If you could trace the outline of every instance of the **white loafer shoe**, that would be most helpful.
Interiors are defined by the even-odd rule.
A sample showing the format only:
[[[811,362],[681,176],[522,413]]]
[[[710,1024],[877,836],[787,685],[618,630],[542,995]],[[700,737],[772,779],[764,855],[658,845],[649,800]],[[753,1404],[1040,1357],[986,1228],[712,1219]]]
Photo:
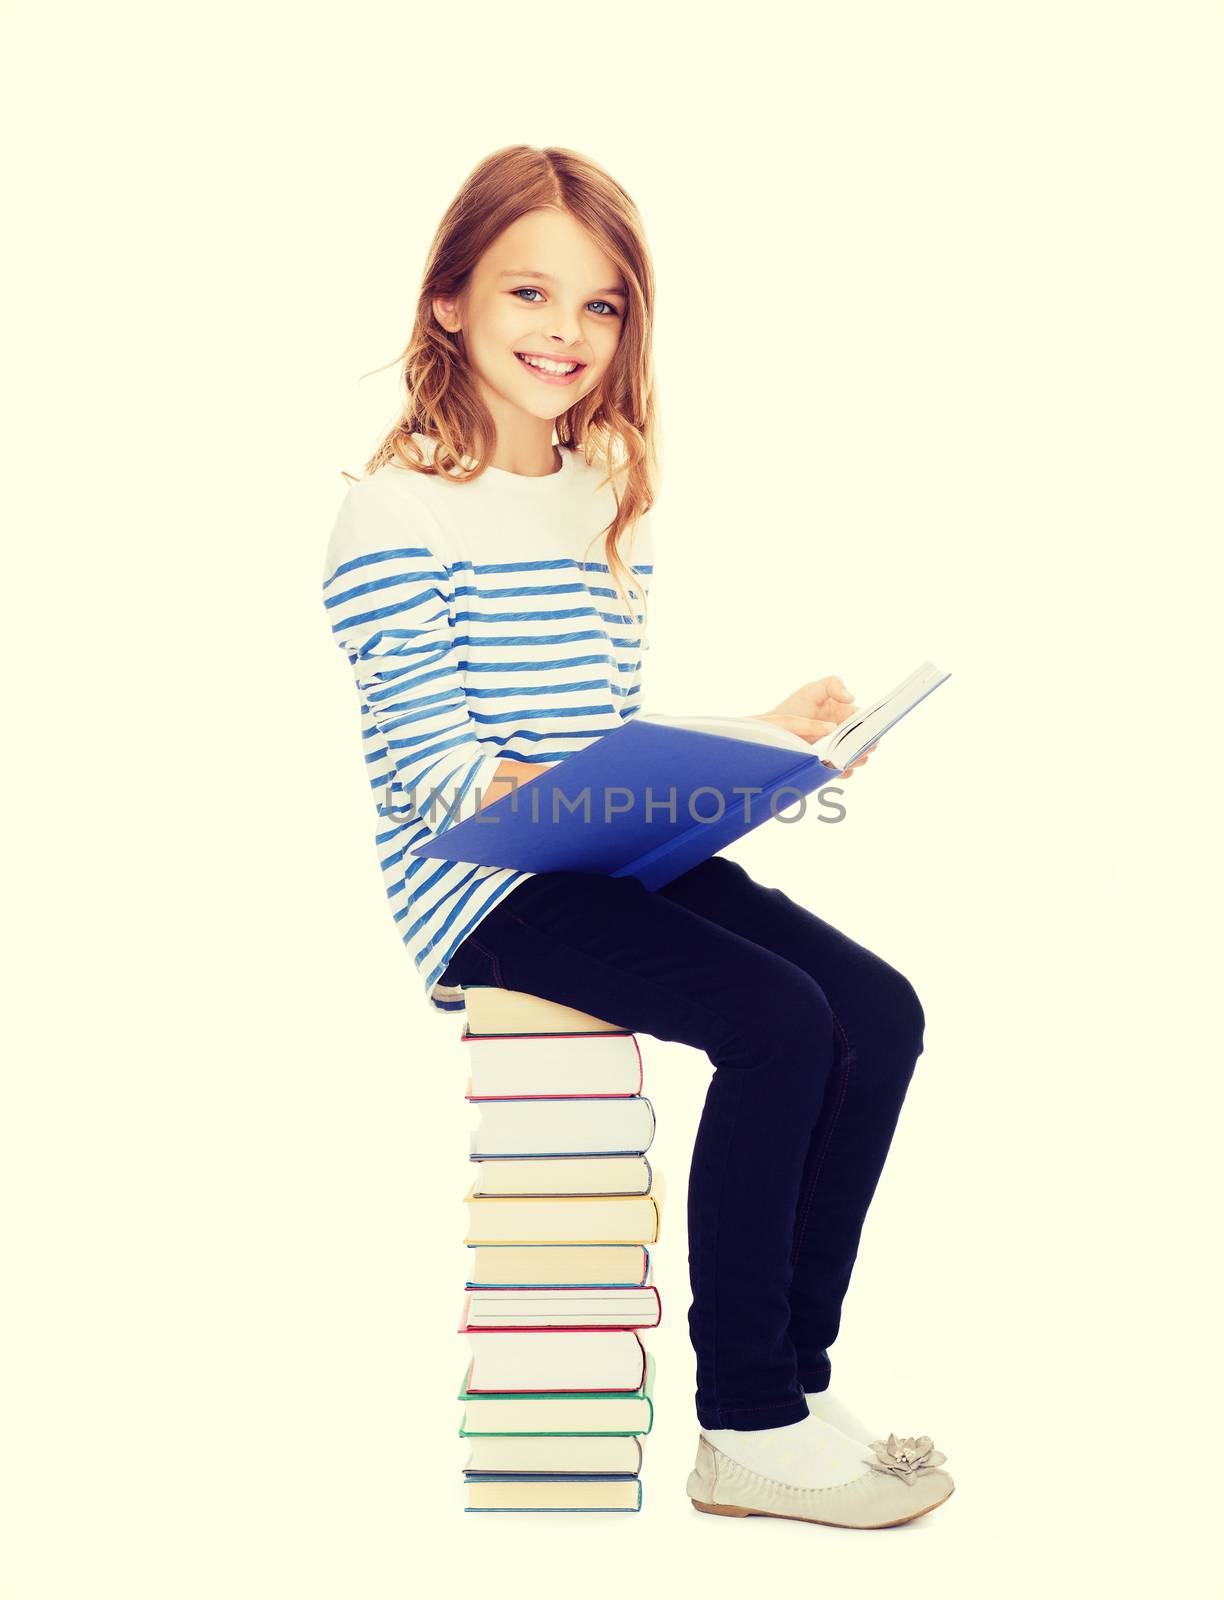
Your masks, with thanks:
[[[687,1481],[687,1491],[696,1510],[717,1515],[739,1517],[758,1515],[813,1522],[832,1526],[874,1529],[897,1526],[929,1512],[949,1498],[955,1486],[951,1476],[939,1466],[947,1457],[934,1449],[930,1438],[899,1439],[892,1435],[867,1447],[875,1453],[863,1457],[864,1471],[843,1484],[819,1488],[801,1488],[768,1478],[738,1464],[700,1435],[696,1464]]]

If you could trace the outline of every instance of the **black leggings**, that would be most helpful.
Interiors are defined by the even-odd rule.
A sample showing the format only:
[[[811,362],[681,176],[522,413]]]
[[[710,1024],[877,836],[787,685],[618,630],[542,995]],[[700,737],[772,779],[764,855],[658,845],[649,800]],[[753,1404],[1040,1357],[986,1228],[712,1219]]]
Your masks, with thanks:
[[[832,1345],[865,1220],[923,1042],[924,1014],[911,983],[887,963],[774,888],[763,887],[731,859],[715,855],[656,891],[633,879],[570,871],[538,873],[515,886],[458,947],[441,980],[447,983],[492,984],[558,1001],[621,1027],[704,1050],[714,1067],[693,1152],[688,1189],[690,1335],[697,1357],[697,1416],[702,1427],[753,1430],[796,1422],[808,1414],[803,1392],[828,1388]]]

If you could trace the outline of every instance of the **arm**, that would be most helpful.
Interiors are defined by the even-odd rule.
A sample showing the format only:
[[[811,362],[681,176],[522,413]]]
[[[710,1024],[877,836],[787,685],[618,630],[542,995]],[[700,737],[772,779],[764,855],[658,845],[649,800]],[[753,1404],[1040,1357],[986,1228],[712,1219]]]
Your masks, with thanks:
[[[378,744],[365,753],[368,763],[386,753],[397,770],[386,801],[394,812],[413,804],[435,837],[510,790],[506,779],[544,768],[502,760],[494,743],[485,743],[465,695],[451,617],[452,586],[442,533],[426,509],[407,490],[363,479],[346,491],[328,547],[322,598],[335,642],[345,653],[376,728]]]

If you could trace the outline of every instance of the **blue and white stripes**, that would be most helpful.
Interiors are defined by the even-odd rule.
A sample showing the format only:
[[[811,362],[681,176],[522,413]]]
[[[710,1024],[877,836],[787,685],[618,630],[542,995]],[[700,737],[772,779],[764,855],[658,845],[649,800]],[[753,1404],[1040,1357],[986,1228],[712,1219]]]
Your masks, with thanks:
[[[377,811],[376,846],[392,913],[436,1011],[462,1010],[462,991],[436,982],[460,942],[528,872],[410,857],[410,847],[474,814],[502,759],[560,763],[641,708],[642,650],[605,563],[586,557],[601,554],[602,540],[589,541],[612,518],[611,490],[597,491],[598,472],[564,449],[563,471],[545,479],[525,478],[492,469],[470,486],[387,467],[349,487],[341,504],[327,551],[322,597],[333,636],[351,664],[359,694],[362,752]],[[652,574],[649,514],[638,527],[632,564],[648,593]]]

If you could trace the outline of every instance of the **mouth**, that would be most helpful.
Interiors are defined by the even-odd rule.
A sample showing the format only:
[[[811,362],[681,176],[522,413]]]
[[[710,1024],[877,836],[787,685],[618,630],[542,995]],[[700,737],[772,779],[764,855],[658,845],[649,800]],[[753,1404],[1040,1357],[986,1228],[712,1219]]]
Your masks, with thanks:
[[[565,361],[557,361],[530,353],[516,352],[516,358],[534,377],[543,382],[555,386],[567,386],[573,384],[586,368],[586,363]]]

